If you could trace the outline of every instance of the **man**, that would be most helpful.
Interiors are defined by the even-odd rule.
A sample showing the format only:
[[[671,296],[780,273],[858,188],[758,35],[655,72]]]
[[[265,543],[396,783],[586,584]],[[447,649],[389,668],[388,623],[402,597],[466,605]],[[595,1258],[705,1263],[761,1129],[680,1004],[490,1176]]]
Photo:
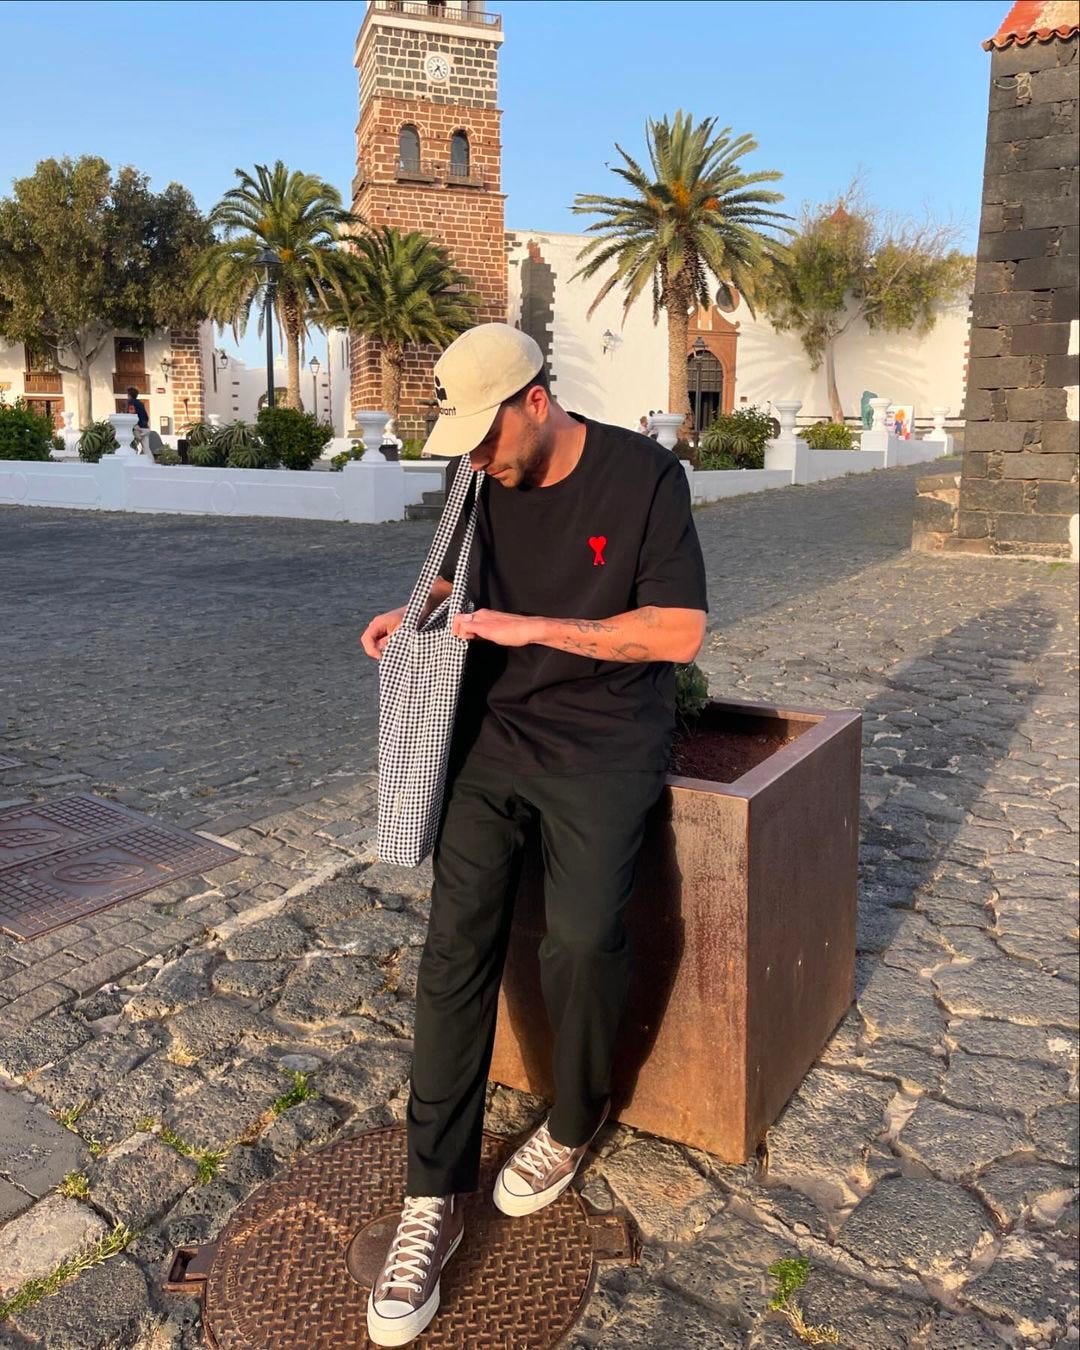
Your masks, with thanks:
[[[154,457],[151,449],[149,419],[146,408],[138,396],[138,389],[134,387],[128,387],[127,391],[128,403],[127,412],[136,414],[137,420],[135,431],[135,436],[139,443],[140,451],[153,462]]]
[[[675,456],[629,430],[595,423],[561,409],[549,390],[541,350],[531,338],[506,324],[486,324],[467,331],[449,347],[434,369],[439,418],[427,447],[436,454],[469,455],[474,469],[484,471],[468,583],[475,611],[455,618],[455,631],[471,643],[455,728],[443,822],[436,845],[429,929],[419,971],[408,1129],[408,1174],[402,1218],[368,1302],[368,1334],[377,1345],[405,1345],[428,1325],[438,1308],[440,1271],[463,1237],[460,1195],[477,1187],[485,1094],[501,976],[525,830],[538,823],[543,846],[547,933],[540,952],[544,1000],[554,1035],[555,1102],[549,1117],[509,1159],[495,1182],[494,1203],[508,1215],[527,1215],[552,1202],[569,1186],[607,1112],[613,1051],[629,975],[629,949],[622,919],[647,818],[663,788],[674,718],[674,664],[693,660],[705,635],[705,577],[684,471]],[[374,618],[361,638],[366,653],[378,659],[404,608]],[[427,613],[449,594],[454,558],[432,588]]]

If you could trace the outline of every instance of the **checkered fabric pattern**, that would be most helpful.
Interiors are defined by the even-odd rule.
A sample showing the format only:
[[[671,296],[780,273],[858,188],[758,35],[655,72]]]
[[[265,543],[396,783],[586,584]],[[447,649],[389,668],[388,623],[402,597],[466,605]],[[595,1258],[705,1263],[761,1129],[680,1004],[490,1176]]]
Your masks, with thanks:
[[[454,616],[466,607],[466,587],[477,512],[482,471],[473,473],[468,455],[461,458],[432,546],[399,626],[389,638],[379,664],[380,700],[378,819],[377,848],[381,861],[404,866],[417,866],[432,852],[440,818],[450,744],[468,644],[450,632]],[[455,529],[467,509],[468,513],[451,593],[421,625],[419,620],[440,568],[445,562]]]

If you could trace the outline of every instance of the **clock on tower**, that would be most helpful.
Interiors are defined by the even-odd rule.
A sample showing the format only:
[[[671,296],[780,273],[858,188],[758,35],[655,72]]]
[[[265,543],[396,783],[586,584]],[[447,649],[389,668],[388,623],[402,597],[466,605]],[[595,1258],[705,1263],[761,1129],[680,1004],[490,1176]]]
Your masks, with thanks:
[[[357,172],[353,182],[353,208],[370,226],[393,225],[404,231],[421,230],[444,246],[482,300],[478,321],[505,321],[507,314],[507,270],[500,172],[500,111],[497,106],[497,57],[503,38],[501,18],[473,0],[443,0],[440,4],[414,0],[370,0],[356,43],[355,64],[359,72],[360,115],[357,131]],[[423,436],[436,349],[408,353],[398,428],[402,436]],[[380,389],[378,343],[360,336],[351,342],[352,409],[379,407]]]

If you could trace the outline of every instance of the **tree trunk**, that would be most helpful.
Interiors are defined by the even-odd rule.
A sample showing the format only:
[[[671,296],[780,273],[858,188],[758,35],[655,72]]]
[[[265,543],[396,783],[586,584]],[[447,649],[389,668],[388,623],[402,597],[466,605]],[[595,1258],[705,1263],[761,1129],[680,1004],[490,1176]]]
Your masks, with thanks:
[[[297,410],[302,410],[300,390],[300,349],[301,327],[299,304],[295,295],[287,293],[283,298],[284,325],[286,341],[287,367],[287,391],[284,405]]]
[[[76,388],[77,400],[77,420],[80,429],[85,429],[93,420],[92,391],[92,384],[90,366],[81,356],[77,356],[76,376],[77,384]]]
[[[401,349],[383,344],[380,348],[380,395],[383,408],[395,422],[395,433],[398,434],[396,423],[400,413],[401,394],[403,373],[404,354]]]
[[[826,343],[824,359],[827,383],[827,389],[832,421],[843,425],[844,415],[837,388],[835,368],[835,340]]]
[[[687,361],[688,355],[689,307],[681,297],[671,296],[668,306],[668,412],[683,414],[685,420],[681,435],[686,436],[686,425],[690,418]]]

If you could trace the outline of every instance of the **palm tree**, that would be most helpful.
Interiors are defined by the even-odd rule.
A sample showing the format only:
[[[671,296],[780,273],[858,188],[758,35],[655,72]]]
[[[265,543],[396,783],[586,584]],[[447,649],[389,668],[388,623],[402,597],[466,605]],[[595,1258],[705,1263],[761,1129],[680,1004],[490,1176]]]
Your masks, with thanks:
[[[406,348],[430,344],[444,346],[474,323],[480,297],[469,289],[468,278],[454,266],[446,249],[419,231],[402,234],[397,228],[387,226],[354,238],[348,267],[340,292],[328,287],[308,317],[320,327],[345,327],[379,342],[382,407],[396,420],[400,412],[402,380]]]
[[[338,190],[317,176],[289,170],[280,159],[272,168],[257,164],[253,175],[237,168],[238,185],[228,191],[209,216],[210,223],[222,231],[222,239],[205,251],[197,269],[194,283],[211,319],[242,336],[263,283],[256,260],[263,247],[272,248],[280,260],[276,291],[276,319],[285,339],[288,366],[287,403],[294,408],[301,408],[299,385],[302,341],[306,333],[306,314],[317,293],[338,289],[348,255],[341,246],[341,227],[361,225],[360,218],[344,209]]]
[[[687,367],[689,321],[692,308],[708,309],[711,302],[709,278],[713,277],[726,295],[734,287],[751,303],[755,279],[762,266],[781,247],[776,237],[760,232],[790,217],[767,208],[783,200],[782,194],[756,186],[782,178],[778,171],[743,172],[738,161],[758,147],[750,134],[731,138],[729,127],[715,132],[716,118],[706,118],[695,125],[690,115],[678,110],[672,122],[665,118],[645,124],[651,170],[646,170],[616,144],[624,163],[612,169],[631,186],[631,195],[619,197],[578,193],[573,211],[600,217],[587,230],[597,235],[577,255],[584,264],[576,275],[590,279],[610,264],[613,268],[591,304],[588,316],[620,282],[624,289],[624,319],[646,288],[651,286],[654,324],[661,310],[668,312],[669,410],[689,414]]]

